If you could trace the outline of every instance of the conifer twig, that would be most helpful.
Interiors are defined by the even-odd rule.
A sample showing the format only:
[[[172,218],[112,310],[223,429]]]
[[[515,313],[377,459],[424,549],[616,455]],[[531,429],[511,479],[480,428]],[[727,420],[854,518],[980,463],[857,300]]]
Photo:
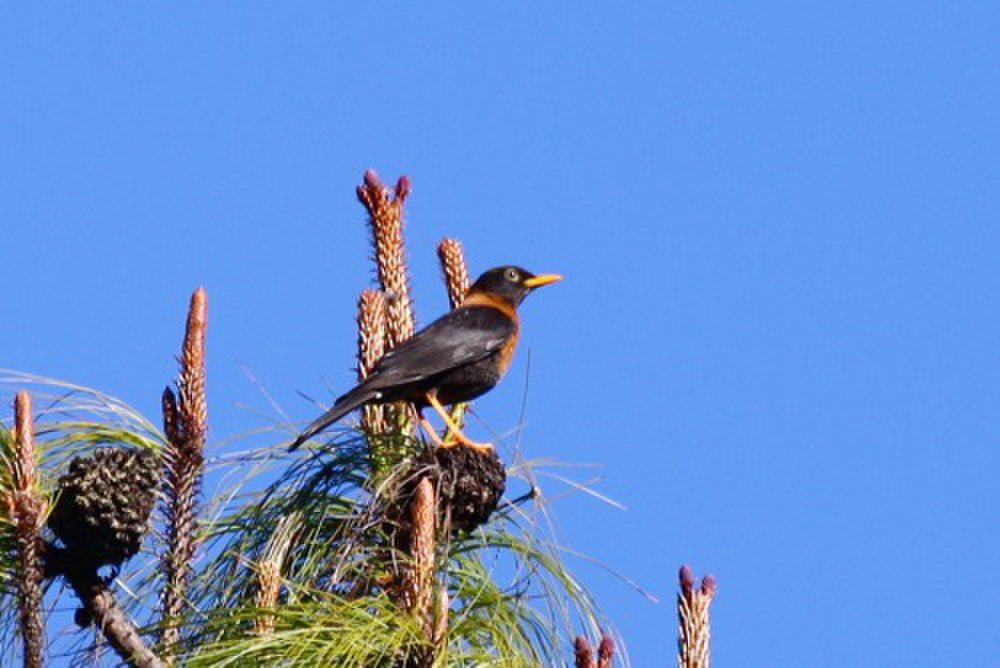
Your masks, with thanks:
[[[710,621],[709,608],[717,590],[717,583],[711,575],[703,577],[700,589],[695,589],[695,574],[689,566],[683,565],[679,572],[680,591],[677,597],[679,625],[678,636],[678,668],[710,668]]]
[[[167,548],[162,560],[165,580],[161,604],[161,614],[163,623],[162,642],[165,647],[175,646],[180,638],[179,618],[184,608],[187,586],[191,576],[196,546],[198,501],[204,465],[204,453],[207,431],[207,406],[205,378],[205,353],[207,326],[207,295],[203,287],[192,294],[180,362],[180,371],[177,383],[179,397],[167,387],[163,394],[164,425],[168,443],[165,453],[165,509]]]
[[[274,609],[278,602],[282,580],[281,576],[283,565],[295,535],[294,527],[298,521],[298,514],[292,513],[281,518],[268,541],[258,566],[257,577],[258,590],[255,596],[255,606],[262,610]],[[268,635],[274,631],[276,619],[273,614],[263,613],[255,619],[255,630],[262,635]]]
[[[364,173],[364,183],[357,188],[357,196],[368,212],[375,260],[378,278],[386,298],[388,309],[388,336],[387,345],[389,349],[412,336],[415,330],[415,322],[410,287],[410,281],[406,263],[403,230],[404,203],[410,191],[410,182],[407,176],[400,177],[393,192],[381,182],[376,172],[370,169]]]
[[[449,298],[451,309],[457,308],[462,302],[470,286],[470,277],[461,242],[452,238],[445,238],[439,243],[437,251]]]
[[[386,301],[382,292],[378,290],[370,289],[362,291],[359,298],[357,319],[358,329],[358,363],[357,374],[359,383],[368,377],[375,365],[384,356],[387,337],[386,332]],[[367,434],[384,434],[387,430],[387,426],[384,408],[378,404],[364,407],[362,415],[362,427]]]
[[[437,516],[437,494],[431,478],[424,476],[417,484],[411,507],[410,552],[411,562],[404,581],[405,601],[411,611],[423,624],[425,635],[432,648],[437,632],[434,618],[433,601]],[[433,665],[433,650],[419,658],[418,664],[422,667]]]
[[[423,619],[427,619],[431,610],[436,530],[436,494],[433,483],[429,477],[423,477],[416,486],[411,512],[411,523],[410,549],[412,560],[412,564],[408,574],[406,583],[407,599],[410,609]]]
[[[275,608],[280,593],[281,577],[280,563],[270,560],[266,560],[259,563],[257,569],[258,590],[255,596],[255,606],[262,610],[269,610]],[[276,620],[274,615],[268,612],[262,612],[254,621],[255,631],[261,635],[268,635],[274,632]]]
[[[574,642],[575,668],[611,668],[615,650],[615,643],[610,635],[604,635],[599,645],[596,661],[591,643],[583,636],[578,636]]]
[[[40,668],[43,664],[43,655],[45,644],[45,625],[42,610],[44,568],[42,562],[42,543],[41,532],[46,513],[46,503],[39,493],[31,396],[23,390],[15,396],[14,446],[11,511],[19,554],[18,597],[20,631],[23,641],[23,663],[26,668]]]
[[[574,646],[575,668],[595,668],[595,661],[592,647],[589,641],[583,636],[579,636],[575,639]]]

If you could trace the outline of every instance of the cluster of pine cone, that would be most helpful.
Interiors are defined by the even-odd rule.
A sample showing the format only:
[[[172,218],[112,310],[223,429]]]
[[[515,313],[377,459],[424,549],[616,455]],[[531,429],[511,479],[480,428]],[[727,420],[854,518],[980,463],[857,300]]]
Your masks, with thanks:
[[[438,489],[439,507],[447,509],[452,529],[470,531],[487,522],[497,508],[506,486],[506,469],[495,451],[481,452],[465,446],[425,448],[414,460],[409,478],[411,484],[424,476],[429,476]],[[412,494],[412,490],[404,490],[403,498],[408,499]]]
[[[161,472],[160,458],[150,450],[117,447],[100,449],[90,455],[78,457],[71,462],[66,473],[59,478],[59,490],[56,502],[48,519],[48,525],[65,547],[65,557],[76,562],[76,566],[96,569],[106,565],[117,566],[137,553],[150,524],[150,517],[156,501]]]

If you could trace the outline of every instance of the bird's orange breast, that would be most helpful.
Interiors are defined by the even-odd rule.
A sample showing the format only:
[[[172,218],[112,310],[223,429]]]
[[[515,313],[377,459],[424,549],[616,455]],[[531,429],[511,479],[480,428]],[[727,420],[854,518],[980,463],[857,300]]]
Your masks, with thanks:
[[[519,328],[515,321],[515,328],[508,340],[499,351],[497,359],[497,366],[500,376],[503,376],[507,371],[511,363],[519,341]]]
[[[519,341],[520,325],[519,318],[515,306],[500,297],[484,292],[471,292],[466,295],[461,306],[485,306],[499,310],[513,322],[514,328],[513,332],[497,353],[496,366],[500,376],[505,374],[511,363]]]

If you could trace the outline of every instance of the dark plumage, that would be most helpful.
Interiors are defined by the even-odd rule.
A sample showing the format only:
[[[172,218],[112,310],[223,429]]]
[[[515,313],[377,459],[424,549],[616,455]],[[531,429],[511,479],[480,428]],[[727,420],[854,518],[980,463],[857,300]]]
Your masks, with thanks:
[[[562,279],[556,275],[537,276],[518,267],[509,266],[492,269],[480,276],[469,290],[460,306],[401,343],[382,358],[363,382],[337,399],[333,407],[306,428],[290,447],[294,450],[310,438],[352,411],[366,404],[405,401],[413,403],[420,411],[430,405],[448,421],[440,406],[472,400],[493,388],[505,374],[517,345],[519,330],[517,307],[533,289]],[[461,442],[474,446],[458,429],[452,429]]]

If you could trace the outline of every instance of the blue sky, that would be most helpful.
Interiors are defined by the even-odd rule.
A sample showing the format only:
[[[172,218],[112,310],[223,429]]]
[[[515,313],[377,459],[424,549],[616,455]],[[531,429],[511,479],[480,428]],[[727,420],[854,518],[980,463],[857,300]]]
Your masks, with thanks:
[[[986,3],[843,5],[602,4],[374,6],[342,9],[218,5],[10,8],[0,26],[2,100],[0,107],[0,263],[6,326],[0,329],[0,365],[100,387],[155,416],[162,385],[172,377],[186,302],[193,287],[206,285],[211,299],[210,382],[214,437],[221,439],[260,422],[238,404],[263,404],[239,367],[247,365],[294,417],[305,421],[316,413],[295,391],[322,396],[351,382],[354,297],[370,280],[363,216],[352,192],[365,167],[413,178],[408,228],[419,318],[425,323],[447,308],[432,249],[442,235],[461,237],[475,271],[508,262],[568,276],[526,303],[524,347],[505,384],[479,402],[478,413],[499,432],[516,426],[530,357],[525,452],[530,457],[603,464],[600,491],[628,506],[624,513],[580,494],[554,503],[565,542],[613,566],[664,599],[654,606],[590,564],[575,565],[625,635],[636,666],[663,665],[673,652],[675,569],[685,561],[718,577],[713,644],[718,666],[987,665],[1000,656],[997,609],[1000,555],[995,476],[998,469],[1000,173],[1000,13]]]

